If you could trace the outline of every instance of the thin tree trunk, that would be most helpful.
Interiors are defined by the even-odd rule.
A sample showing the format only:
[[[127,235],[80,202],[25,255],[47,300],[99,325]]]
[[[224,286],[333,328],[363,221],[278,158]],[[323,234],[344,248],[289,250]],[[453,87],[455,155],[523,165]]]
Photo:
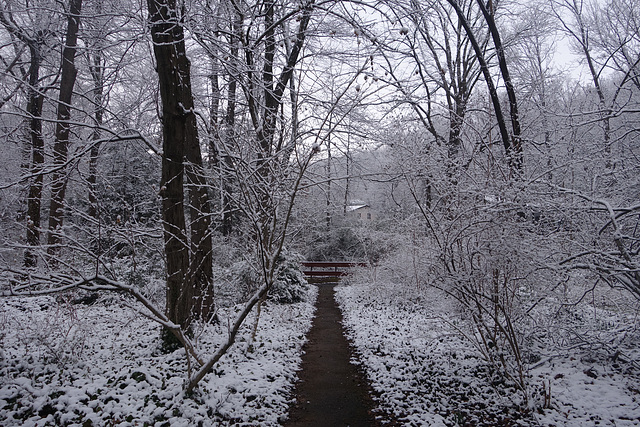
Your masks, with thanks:
[[[582,43],[583,50],[597,95],[599,100],[600,105],[603,110],[600,115],[604,123],[604,136],[605,152],[610,155],[611,149],[610,139],[611,130],[610,123],[611,109],[607,106],[605,97],[600,82],[599,75],[596,70],[593,60],[586,43]]]
[[[242,17],[236,10],[230,36],[230,58],[231,64],[230,68],[229,83],[227,94],[227,109],[225,117],[225,131],[220,163],[220,176],[222,180],[221,186],[222,190],[222,233],[225,237],[231,235],[233,228],[233,201],[232,203],[233,180],[231,159],[228,155],[228,151],[232,146],[235,139],[235,121],[237,98],[237,82],[238,66],[240,58],[238,56],[240,39],[242,35]]]
[[[31,247],[40,247],[41,208],[43,183],[44,141],[42,134],[42,117],[43,96],[39,92],[38,84],[41,59],[40,46],[33,40],[29,45],[30,55],[31,55],[29,73],[29,99],[27,109],[29,114],[31,147],[32,154],[31,169],[32,180],[29,187],[27,202],[27,229],[26,240],[29,247],[25,250],[24,259],[24,267],[34,267],[37,263],[37,258]]]
[[[327,148],[326,171],[327,186],[326,193],[326,208],[325,217],[327,230],[330,230],[332,221],[331,208],[332,179],[332,172],[331,168],[332,160],[331,143],[330,132],[327,139]],[[331,116],[329,119],[329,128],[331,132],[332,127],[331,120]]]
[[[483,53],[471,27],[464,13],[459,6],[457,0],[447,0],[449,4],[453,7],[466,33],[473,48],[480,65],[489,92],[500,133],[502,141],[509,164],[512,171],[517,171],[520,166],[515,160],[517,156],[514,155],[514,148],[510,140],[497,91],[493,82],[491,74]]]
[[[209,78],[211,86],[211,100],[209,112],[209,144],[208,148],[209,154],[208,161],[210,169],[214,169],[218,166],[220,159],[219,155],[220,147],[219,116],[221,96],[220,84],[219,83],[220,73],[219,54],[216,40],[212,43],[209,58],[211,62],[211,74]],[[217,39],[217,30],[216,37]]]
[[[193,315],[207,321],[211,320],[215,312],[213,296],[213,259],[212,240],[210,227],[211,211],[207,185],[197,130],[196,115],[190,114],[187,118],[187,128],[186,155],[187,165],[186,170],[187,186],[189,197],[190,228],[191,234],[191,247],[189,272],[190,284],[194,289]]]
[[[348,203],[349,205],[350,182],[351,164],[350,141],[350,134],[347,134],[346,150],[345,157],[345,187],[343,209],[343,214],[346,218]]]
[[[273,66],[275,55],[275,48],[276,44],[275,39],[274,16],[275,0],[268,0],[264,2],[265,49],[262,82],[264,89],[264,102],[265,106],[262,127],[258,129],[258,134],[261,151],[260,155],[267,158],[271,155],[276,126],[276,122],[278,107],[281,100],[275,97],[274,88],[274,81]]]
[[[103,40],[104,34],[99,31],[94,37],[93,46],[94,52],[88,55],[89,69],[93,83],[94,127],[91,140],[93,145],[91,146],[89,168],[89,175],[87,180],[89,185],[89,195],[88,193],[89,204],[88,215],[96,220],[98,219],[97,180],[97,175],[98,159],[100,147],[101,125],[102,127],[105,108],[103,104],[104,98],[104,69],[103,62],[104,58],[103,53]],[[96,14],[101,16],[103,3],[101,0],[96,3]]]
[[[97,168],[100,145],[99,140],[101,136],[100,128],[103,123],[104,108],[103,104],[103,81],[102,54],[100,50],[93,57],[93,64],[89,66],[94,83],[93,94],[93,101],[95,105],[94,118],[94,129],[92,135],[92,145],[90,153],[89,172],[88,180],[89,186],[89,214],[93,219],[98,219],[97,182]]]
[[[299,127],[298,100],[298,93],[295,72],[292,72],[289,81],[289,96],[291,104],[291,109],[290,124],[291,122],[290,138],[286,143],[282,140],[277,150],[283,154],[280,157],[280,168],[286,168],[290,161],[292,155],[295,149],[298,137]],[[291,53],[292,49],[292,45],[290,37],[285,36],[283,41],[287,58]],[[287,22],[283,22],[281,26],[284,34],[289,35],[291,30]],[[281,119],[283,123],[285,119],[284,110],[284,104],[280,102],[281,114]],[[284,125],[281,129],[282,139],[285,135]]]
[[[512,145],[513,149],[512,161],[517,171],[521,171],[523,164],[523,158],[521,132],[517,101],[515,92],[506,61],[504,49],[497,26],[495,22],[493,10],[490,10],[483,4],[483,0],[476,0],[485,18],[495,46],[497,54],[500,69],[509,101],[510,113],[513,135]]]
[[[212,97],[209,115],[209,145],[208,149],[209,153],[209,167],[213,169],[217,167],[220,159],[220,149],[219,144],[220,140],[219,123],[219,108],[221,92],[219,85],[219,77],[217,73],[217,68],[212,63],[213,73],[210,77],[210,81],[212,88]],[[213,57],[211,61],[217,61]]]
[[[57,114],[55,141],[53,149],[54,163],[57,169],[52,176],[52,192],[50,204],[48,235],[47,241],[49,255],[55,255],[59,249],[61,239],[64,214],[64,201],[67,183],[66,170],[65,164],[67,160],[70,130],[69,122],[71,110],[71,101],[77,73],[75,66],[75,58],[80,19],[82,0],[70,0],[67,28],[62,58],[62,67],[60,89]]]

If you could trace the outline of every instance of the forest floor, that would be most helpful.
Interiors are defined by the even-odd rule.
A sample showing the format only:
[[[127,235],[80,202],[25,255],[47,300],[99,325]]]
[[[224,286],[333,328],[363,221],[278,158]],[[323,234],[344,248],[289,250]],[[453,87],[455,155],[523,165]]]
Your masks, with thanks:
[[[461,333],[466,327],[457,319],[456,307],[435,289],[423,289],[419,292],[411,288],[354,277],[353,284],[338,287],[336,297],[344,316],[344,325],[368,380],[375,392],[378,409],[391,414],[403,425],[440,427],[445,426],[552,426],[556,427],[609,426],[640,426],[640,372],[637,365],[640,360],[640,331],[637,313],[576,306],[570,308],[562,322],[566,342],[552,344],[549,331],[541,330],[534,353],[528,351],[525,363],[528,399],[525,404],[521,391],[488,365],[473,346]],[[540,319],[555,320],[563,314],[541,308]],[[609,345],[615,342],[620,353],[611,353]],[[594,324],[593,312],[600,309],[598,324]]]
[[[422,426],[640,426],[640,376],[637,368],[640,357],[640,317],[622,310],[599,313],[597,325],[589,308],[572,307],[562,325],[584,339],[589,331],[608,346],[577,345],[570,341],[563,347],[539,347],[539,357],[528,361],[529,406],[524,406],[520,392],[488,366],[460,332],[461,325],[453,324],[458,316],[440,295],[429,290],[413,292],[402,286],[355,280],[335,287],[339,312],[330,288],[321,288],[315,331],[311,331],[318,288],[311,286],[306,301],[294,304],[264,303],[254,342],[251,338],[255,312],[240,332],[237,343],[201,383],[195,395],[184,395],[183,385],[188,369],[183,349],[166,355],[158,351],[159,327],[131,309],[132,301],[119,297],[103,297],[91,305],[75,304],[70,299],[49,297],[0,299],[0,425],[5,426],[239,426],[275,426],[298,422],[308,426],[310,418],[297,412],[316,401],[309,391],[295,389],[298,377],[310,385],[313,367],[322,369],[322,364],[313,362],[313,343],[318,343],[319,326],[325,322],[340,333],[340,314],[346,335],[353,346],[351,354],[343,336],[342,366],[367,375],[345,381],[344,385],[357,387],[350,395],[363,393],[365,381],[372,390],[373,400],[364,395],[365,406],[355,418],[383,424],[388,413],[399,425]],[[194,337],[198,350],[208,356],[227,338],[228,326],[243,305],[230,303],[219,307],[220,324],[199,326]],[[320,409],[328,419],[336,410],[326,406]],[[612,355],[608,350],[613,342],[622,353]],[[334,313],[326,318],[325,304]],[[542,404],[546,394],[551,395],[547,405]],[[337,395],[335,388],[324,396]],[[299,405],[289,416],[291,406]],[[339,353],[331,346],[328,353]]]
[[[250,340],[255,322],[255,310],[240,331],[235,344],[203,380],[194,395],[184,395],[183,386],[188,370],[184,349],[165,354],[158,350],[160,327],[131,309],[133,302],[119,296],[102,298],[91,305],[75,304],[71,300],[51,297],[13,298],[0,299],[0,426],[143,426],[173,427],[210,426],[278,426],[286,419],[301,358],[302,348],[313,317],[317,288],[310,287],[306,301],[293,304],[278,304],[267,301],[262,307],[255,339]],[[193,339],[200,353],[208,358],[226,338],[229,326],[243,305],[232,304],[218,309],[220,323],[213,325],[201,325],[196,328]]]

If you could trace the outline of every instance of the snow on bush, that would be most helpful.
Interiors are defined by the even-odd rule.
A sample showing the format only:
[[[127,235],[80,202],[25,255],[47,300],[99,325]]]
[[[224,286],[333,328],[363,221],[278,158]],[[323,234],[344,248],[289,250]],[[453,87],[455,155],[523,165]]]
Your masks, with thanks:
[[[277,262],[276,276],[267,297],[272,301],[283,304],[295,303],[304,301],[309,291],[309,286],[301,270],[300,264],[301,258],[297,255],[283,252]],[[225,297],[237,302],[246,301],[259,287],[263,278],[258,266],[253,262],[244,260],[235,262],[230,267],[218,270],[218,281],[229,284],[221,290]]]
[[[523,417],[516,402],[511,402],[506,395],[516,393],[515,385],[506,382],[483,361],[469,343],[463,341],[453,325],[444,319],[451,306],[435,291],[429,296],[418,297],[399,285],[357,285],[338,287],[337,298],[343,310],[345,325],[374,390],[378,395],[378,403],[383,410],[392,413],[407,425],[511,425]]]
[[[300,257],[287,253],[283,253],[278,261],[277,276],[268,295],[269,299],[282,304],[287,303],[294,303],[303,301],[308,293],[309,285],[301,270]]]

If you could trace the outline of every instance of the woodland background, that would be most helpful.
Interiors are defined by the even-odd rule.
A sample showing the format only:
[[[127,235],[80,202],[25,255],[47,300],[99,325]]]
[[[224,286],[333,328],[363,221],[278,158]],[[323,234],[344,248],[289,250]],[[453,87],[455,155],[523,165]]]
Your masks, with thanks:
[[[303,258],[366,261],[371,265],[359,273],[361,283],[384,284],[377,304],[383,304],[389,293],[417,303],[436,294],[451,307],[444,319],[476,354],[515,390],[509,398],[526,413],[553,407],[549,388],[535,386],[529,371],[559,358],[576,357],[595,361],[628,379],[637,376],[638,313],[640,294],[639,232],[640,12],[634,0],[532,0],[527,2],[467,0],[361,2],[357,1],[123,0],[3,0],[0,5],[0,133],[3,148],[0,169],[0,289],[5,300],[49,296],[62,305],[72,300],[111,305],[115,296],[163,330],[157,340],[166,351],[186,348],[186,390],[192,392],[232,346],[246,318],[270,300],[298,303],[309,292],[296,264]],[[204,349],[193,336],[201,325],[220,323],[220,311],[237,305],[224,340]],[[372,222],[350,218],[347,208],[360,199],[376,213]],[[638,389],[630,384],[626,392],[637,396]],[[2,337],[12,334],[7,322]]]

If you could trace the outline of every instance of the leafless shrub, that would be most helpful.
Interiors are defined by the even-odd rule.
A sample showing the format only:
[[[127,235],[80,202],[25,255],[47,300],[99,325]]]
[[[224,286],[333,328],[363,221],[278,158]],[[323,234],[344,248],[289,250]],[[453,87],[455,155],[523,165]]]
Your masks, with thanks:
[[[40,354],[44,361],[49,361],[63,367],[82,358],[86,340],[91,332],[91,325],[80,318],[74,304],[66,299],[52,300],[37,309],[29,307],[30,313],[21,321],[12,321],[10,327],[14,332],[16,337],[31,354]],[[2,323],[7,326],[7,321]]]

